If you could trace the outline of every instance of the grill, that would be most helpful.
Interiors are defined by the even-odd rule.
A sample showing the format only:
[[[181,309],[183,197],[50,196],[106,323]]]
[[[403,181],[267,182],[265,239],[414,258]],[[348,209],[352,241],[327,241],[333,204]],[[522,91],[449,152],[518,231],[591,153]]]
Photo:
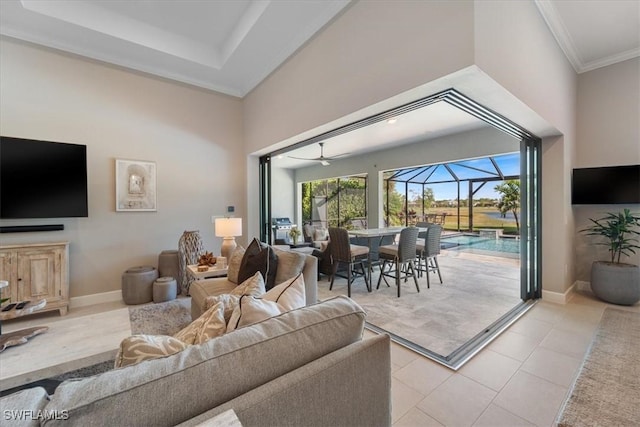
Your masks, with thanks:
[[[291,240],[289,236],[289,230],[294,227],[296,227],[296,223],[294,225],[288,217],[282,217],[280,218],[273,218],[272,223],[272,227],[274,239],[275,244],[290,244]]]

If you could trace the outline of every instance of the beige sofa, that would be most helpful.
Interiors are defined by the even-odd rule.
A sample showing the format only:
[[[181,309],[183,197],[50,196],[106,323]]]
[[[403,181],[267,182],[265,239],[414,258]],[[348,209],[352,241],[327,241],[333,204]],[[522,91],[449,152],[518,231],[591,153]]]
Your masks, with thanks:
[[[318,262],[316,257],[292,251],[285,251],[275,248],[279,261],[276,277],[276,284],[288,279],[294,277],[301,272],[293,265],[298,264],[302,265],[302,271],[305,283],[306,306],[317,302],[317,290]],[[205,301],[208,296],[216,296],[222,294],[228,293],[238,285],[235,275],[230,274],[229,277],[225,277],[193,281],[190,288],[190,293],[192,298],[191,309],[192,319],[197,319],[204,311]]]
[[[232,408],[244,427],[259,426],[385,426],[391,425],[390,390],[390,344],[388,335],[379,335],[362,341],[365,314],[359,306],[348,298],[341,296],[324,302],[295,310],[237,330],[199,345],[194,345],[173,356],[143,362],[91,377],[63,382],[49,398],[43,388],[28,389],[0,399],[0,405],[4,411],[32,411],[27,414],[58,418],[44,421],[26,420],[10,425],[117,426],[191,426],[214,420],[216,416]]]

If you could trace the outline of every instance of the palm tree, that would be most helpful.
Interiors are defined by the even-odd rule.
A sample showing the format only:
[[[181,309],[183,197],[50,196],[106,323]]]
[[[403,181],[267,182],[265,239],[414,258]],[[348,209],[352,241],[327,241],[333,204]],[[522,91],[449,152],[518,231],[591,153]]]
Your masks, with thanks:
[[[519,235],[519,224],[518,213],[520,206],[520,189],[519,180],[508,180],[500,184],[495,186],[494,190],[501,194],[498,204],[498,208],[504,218],[508,212],[512,212],[514,216],[516,224],[517,232]]]

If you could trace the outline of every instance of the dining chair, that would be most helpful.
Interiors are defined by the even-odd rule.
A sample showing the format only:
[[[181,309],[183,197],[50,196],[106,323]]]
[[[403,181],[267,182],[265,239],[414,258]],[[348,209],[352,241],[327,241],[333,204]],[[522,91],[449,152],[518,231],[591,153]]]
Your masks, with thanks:
[[[430,224],[427,229],[424,241],[418,241],[416,248],[416,253],[418,257],[418,266],[419,276],[424,271],[426,275],[428,288],[430,288],[430,283],[429,272],[437,272],[441,284],[443,283],[437,257],[440,253],[440,245],[442,230],[442,226],[434,224]]]
[[[349,236],[347,230],[342,228],[329,228],[332,264],[333,266],[331,278],[330,290],[331,290],[340,265],[346,265],[348,296],[351,297],[351,285],[357,276],[363,275],[368,292],[371,292],[371,287],[365,266],[365,262],[368,258],[369,250],[367,246],[354,245],[350,244]],[[360,272],[355,268],[360,266]]]
[[[416,249],[416,256],[418,276],[419,278],[422,277],[422,273],[421,262],[423,258],[423,254],[427,231],[426,228],[434,224],[426,221],[416,222],[416,227],[420,228],[425,230],[419,230]]]
[[[395,279],[398,298],[401,294],[401,279],[408,280],[408,277],[412,277],[418,292],[420,291],[417,279],[417,274],[414,262],[416,254],[416,247],[419,230],[417,227],[407,227],[401,230],[399,244],[379,246],[379,256],[382,261],[382,265],[377,287],[378,290],[383,279],[388,286],[387,276]],[[384,269],[388,266],[388,270]]]

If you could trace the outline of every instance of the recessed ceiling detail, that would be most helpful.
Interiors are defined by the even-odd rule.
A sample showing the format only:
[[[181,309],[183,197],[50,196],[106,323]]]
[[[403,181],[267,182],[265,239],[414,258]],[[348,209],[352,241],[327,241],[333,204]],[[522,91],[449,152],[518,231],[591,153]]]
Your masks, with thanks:
[[[347,7],[351,0],[50,0],[0,0],[0,34],[14,38],[239,97],[243,97]],[[640,55],[640,3],[636,0],[575,0],[569,1],[535,0],[537,6],[559,44],[578,73],[632,58]]]
[[[214,90],[235,96],[244,96],[349,4],[349,0],[270,1],[266,0],[218,0],[214,1],[184,0],[119,1],[107,0],[61,0],[53,1],[31,0],[1,0],[0,5],[0,34],[144,72]]]

